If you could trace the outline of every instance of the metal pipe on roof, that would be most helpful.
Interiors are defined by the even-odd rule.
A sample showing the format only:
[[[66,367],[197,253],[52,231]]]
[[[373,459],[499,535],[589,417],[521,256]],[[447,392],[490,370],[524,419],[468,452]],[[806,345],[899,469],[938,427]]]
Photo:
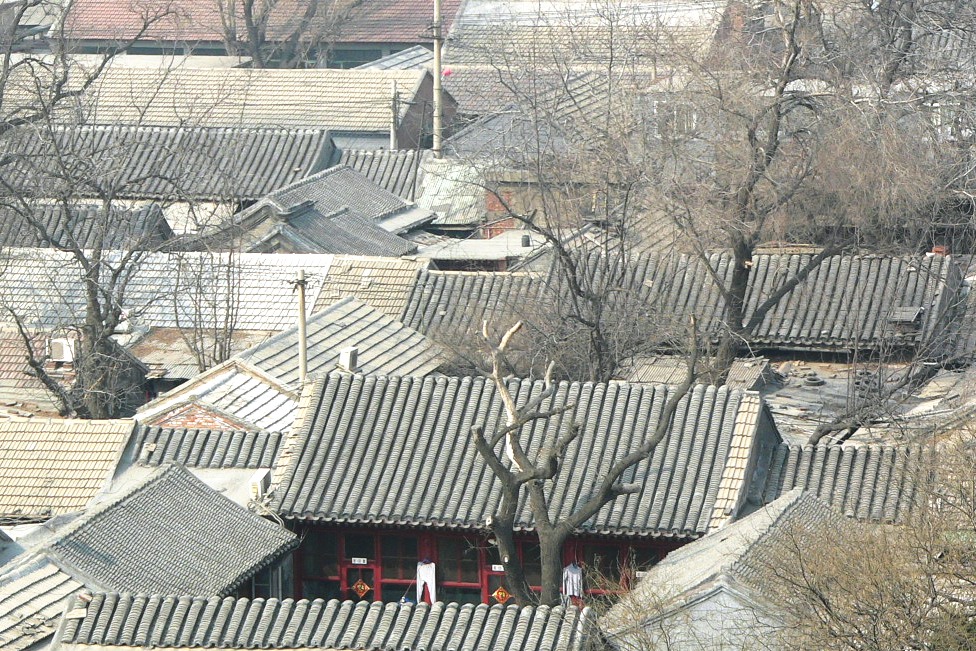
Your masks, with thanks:
[[[397,136],[398,126],[398,113],[399,103],[397,82],[395,78],[391,83],[392,87],[391,90],[392,94],[391,105],[390,141],[390,149],[395,151],[398,147],[398,140]]]

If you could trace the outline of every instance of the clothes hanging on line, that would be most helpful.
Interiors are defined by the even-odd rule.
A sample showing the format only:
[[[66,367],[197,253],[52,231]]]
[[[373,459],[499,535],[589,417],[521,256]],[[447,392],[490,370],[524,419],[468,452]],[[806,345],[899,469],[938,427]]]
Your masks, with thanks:
[[[428,591],[431,603],[436,602],[435,571],[435,564],[432,562],[418,562],[417,567],[417,604],[423,603],[423,595],[424,587],[426,584]]]
[[[582,568],[574,562],[563,568],[561,592],[564,605],[569,603],[571,597],[581,598],[583,595],[583,577]]]

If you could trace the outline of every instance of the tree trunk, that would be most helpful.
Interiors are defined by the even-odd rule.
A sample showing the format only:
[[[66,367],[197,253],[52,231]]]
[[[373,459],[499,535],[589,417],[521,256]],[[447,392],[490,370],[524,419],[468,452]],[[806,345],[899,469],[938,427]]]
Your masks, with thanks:
[[[544,534],[540,531],[539,536],[542,570],[542,591],[539,597],[540,605],[556,606],[560,603],[560,590],[562,583],[562,552],[566,536],[552,531]]]
[[[748,334],[744,326],[745,302],[752,262],[752,248],[747,240],[740,235],[733,237],[733,269],[728,291],[729,298],[725,309],[725,321],[716,357],[716,384],[724,384],[740,348],[747,338]]]
[[[514,518],[496,517],[493,522],[492,529],[498,544],[500,558],[505,569],[506,587],[519,606],[531,605],[536,603],[536,597],[530,588],[525,576],[522,564],[518,556],[514,534]]]

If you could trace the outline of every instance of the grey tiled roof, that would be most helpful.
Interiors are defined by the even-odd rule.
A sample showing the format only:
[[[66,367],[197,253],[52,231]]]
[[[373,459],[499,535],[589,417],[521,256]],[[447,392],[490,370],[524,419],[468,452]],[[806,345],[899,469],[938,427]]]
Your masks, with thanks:
[[[395,69],[399,70],[420,69],[430,69],[434,56],[431,50],[421,45],[414,46],[358,66],[352,69],[371,69],[386,70]]]
[[[361,373],[405,376],[410,375],[422,376],[433,372],[440,364],[441,352],[438,346],[422,335],[383,313],[352,297],[347,297],[316,313],[307,320],[308,376],[316,376],[336,370],[341,350],[350,347],[358,348],[358,368]],[[238,357],[287,384],[297,386],[299,381],[298,334],[296,326],[242,353]]]
[[[72,575],[81,576],[88,587],[137,593],[224,595],[297,543],[295,536],[281,527],[252,513],[205,485],[182,466],[171,464],[163,467],[113,501],[82,516],[44,546],[46,554]]]
[[[413,604],[263,599],[248,599],[129,595],[113,593],[95,593],[89,604],[77,599],[76,606],[87,609],[84,618],[67,619],[60,645],[70,649],[121,647],[262,649],[266,648],[383,650],[388,651],[474,651],[478,649],[508,649],[514,651],[571,651],[584,648],[588,638],[596,634],[594,616],[591,609],[501,606],[444,604]]]
[[[53,128],[53,138],[26,127],[9,141],[7,154],[13,157],[8,176],[9,183],[33,196],[56,197],[67,191],[87,196],[88,183],[111,189],[115,198],[182,200],[253,200],[323,169],[331,154],[331,141],[328,131],[321,129],[294,130],[250,128],[81,126]],[[76,172],[70,187],[65,187],[59,164],[91,171],[90,177]],[[92,165],[91,160],[98,161],[104,165]]]
[[[72,207],[66,216],[62,206],[55,204],[44,204],[32,209],[29,217],[40,226],[35,227],[16,211],[0,208],[0,246],[7,247],[56,246],[77,246],[87,250],[93,247],[155,250],[174,236],[163,215],[161,207],[155,203],[130,209],[112,205],[107,220],[102,214],[102,207],[94,204],[79,204]],[[43,231],[47,237],[43,239],[38,234]]]
[[[137,435],[139,462],[149,466],[158,466],[166,463],[175,462],[191,468],[254,468],[271,467],[278,455],[284,437],[280,433],[261,431],[224,431],[201,429],[146,427],[139,427]]]
[[[276,488],[272,506],[284,517],[330,521],[480,529],[496,508],[499,497],[495,477],[476,453],[470,434],[471,426],[483,423],[490,432],[504,413],[493,384],[483,378],[392,378],[333,374],[316,382],[303,395],[301,426],[296,427],[279,461],[281,483]],[[758,397],[723,388],[699,386],[681,400],[672,432],[651,456],[624,474],[624,482],[642,484],[643,491],[614,500],[581,528],[587,532],[620,535],[694,537],[708,531],[722,486],[734,487],[740,479],[725,474],[745,472],[734,459],[749,457],[763,407]],[[640,444],[652,432],[668,391],[664,386],[562,383],[539,410],[570,404],[575,405],[565,414],[534,423],[525,434],[530,455],[552,442],[573,419],[581,424],[581,434],[567,449],[551,504],[554,517],[572,512],[618,456]],[[512,393],[520,403],[542,388],[539,382],[511,381]],[[532,528],[533,522],[525,504],[517,517],[517,528]],[[735,505],[737,495],[729,495],[724,499]]]
[[[891,447],[881,446],[844,446],[831,445],[805,446],[782,444],[774,452],[763,490],[762,500],[767,503],[796,488],[811,492],[847,516],[863,520],[894,522],[904,517],[913,505],[926,448],[918,446]]]
[[[347,150],[337,151],[332,164],[345,166],[357,170],[372,182],[383,189],[396,195],[407,201],[414,201],[417,193],[417,187],[422,176],[421,163],[429,157],[429,150]]]
[[[40,642],[54,633],[68,597],[83,585],[43,556],[30,554],[15,559],[6,565],[0,566],[0,651],[23,651]]]
[[[626,367],[624,379],[633,382],[675,384],[680,384],[687,372],[687,360],[681,357],[660,355],[655,357],[644,357],[631,360]],[[773,380],[773,372],[766,358],[737,358],[733,362],[726,381],[729,386],[746,390],[760,390]]]
[[[540,294],[542,281],[540,276],[526,273],[454,272],[426,270],[419,275],[404,309],[402,320],[406,325],[425,333],[432,332],[442,329],[458,331],[474,328],[480,330],[482,319],[487,318],[500,327],[505,327],[506,321],[512,321],[522,307],[530,309]]]
[[[944,256],[902,257],[840,255],[828,258],[765,315],[750,337],[751,345],[801,350],[831,350],[872,349],[893,344],[918,348],[925,357],[937,357],[947,352],[951,334],[949,326],[961,301],[961,276],[956,264]],[[425,333],[434,327],[463,331],[486,315],[494,322],[502,323],[521,317],[520,311],[554,292],[561,282],[555,275],[547,283],[545,273],[529,277],[508,273],[466,274],[430,271],[421,275],[404,313],[403,322]],[[700,329],[716,338],[723,329],[724,299],[701,260],[684,255],[660,256],[643,255],[633,258],[620,284],[656,313],[682,320],[696,314]],[[760,303],[809,262],[810,255],[754,255],[745,304],[745,321],[749,320]],[[714,254],[708,261],[727,286],[731,274],[730,255]],[[906,329],[895,323],[907,309],[920,312],[920,319]],[[595,265],[595,256],[585,264]]]
[[[204,334],[229,324],[236,330],[280,331],[297,323],[297,299],[291,287],[299,269],[307,271],[309,305],[314,301],[320,283],[334,258],[330,255],[218,254],[186,252],[177,254],[151,253],[128,266],[132,275],[127,284],[123,307],[134,326],[192,328],[199,325]],[[5,265],[0,271],[0,296],[28,325],[55,328],[79,323],[84,318],[85,302],[80,281],[81,268],[69,253],[47,249],[7,249],[5,253]],[[119,254],[110,251],[105,257],[105,264],[113,264]]]

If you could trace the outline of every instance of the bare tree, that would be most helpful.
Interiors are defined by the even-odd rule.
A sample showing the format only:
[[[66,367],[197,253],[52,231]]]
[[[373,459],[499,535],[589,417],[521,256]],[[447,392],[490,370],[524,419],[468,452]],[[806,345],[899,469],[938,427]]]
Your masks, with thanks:
[[[225,41],[229,51],[250,57],[253,66],[258,68],[279,67],[284,68],[305,67],[318,61],[326,61],[335,42],[340,36],[342,26],[362,0],[306,0],[302,2],[291,0],[214,0],[218,7]]]
[[[594,490],[567,518],[554,519],[550,514],[551,487],[559,481],[560,463],[567,448],[580,434],[580,425],[572,423],[550,448],[542,449],[534,458],[530,457],[521,436],[523,428],[534,421],[551,418],[569,410],[573,405],[549,409],[546,404],[556,388],[552,380],[552,363],[547,370],[543,391],[520,407],[510,391],[503,373],[506,350],[522,327],[521,321],[510,328],[495,345],[490,339],[486,322],[482,333],[490,349],[492,363],[491,378],[505,407],[506,424],[492,432],[486,432],[483,426],[474,426],[471,432],[477,451],[501,485],[501,501],[490,525],[497,540],[509,588],[517,603],[523,605],[533,603],[555,605],[559,602],[563,545],[572,534],[604,506],[620,496],[638,492],[642,487],[620,481],[626,470],[647,458],[666,437],[679,404],[694,382],[697,345],[692,346],[687,375],[680,386],[669,392],[652,435],[636,449],[616,460],[608,471],[599,479]],[[517,554],[514,533],[519,502],[526,493],[540,547],[542,574],[542,591],[538,596],[530,589]]]
[[[831,255],[862,247],[885,252],[914,252],[932,237],[932,217],[944,206],[966,160],[967,147],[946,146],[932,117],[931,102],[960,102],[971,97],[972,84],[938,56],[932,40],[942,32],[968,33],[967,9],[949,1],[879,2],[779,0],[751,5],[732,3],[711,18],[712,30],[705,41],[669,24],[669,16],[642,15],[617,2],[559,17],[539,14],[533,29],[555,34],[553,47],[527,50],[500,30],[497,50],[485,49],[485,61],[513,98],[515,116],[497,136],[488,128],[480,151],[460,151],[484,163],[486,184],[511,219],[545,236],[568,289],[567,314],[590,330],[597,377],[606,377],[615,360],[603,351],[614,321],[604,322],[598,311],[608,295],[579,264],[569,233],[595,223],[614,235],[603,247],[607,269],[627,269],[630,244],[649,222],[668,221],[679,236],[658,251],[681,247],[708,268],[724,308],[716,352],[719,381],[769,313]],[[765,241],[811,243],[819,248],[798,272],[784,275],[780,284],[753,307],[745,304],[756,248]],[[713,268],[710,256],[716,249],[731,253],[730,274]],[[523,197],[497,179],[512,178],[511,169],[522,171]]]

